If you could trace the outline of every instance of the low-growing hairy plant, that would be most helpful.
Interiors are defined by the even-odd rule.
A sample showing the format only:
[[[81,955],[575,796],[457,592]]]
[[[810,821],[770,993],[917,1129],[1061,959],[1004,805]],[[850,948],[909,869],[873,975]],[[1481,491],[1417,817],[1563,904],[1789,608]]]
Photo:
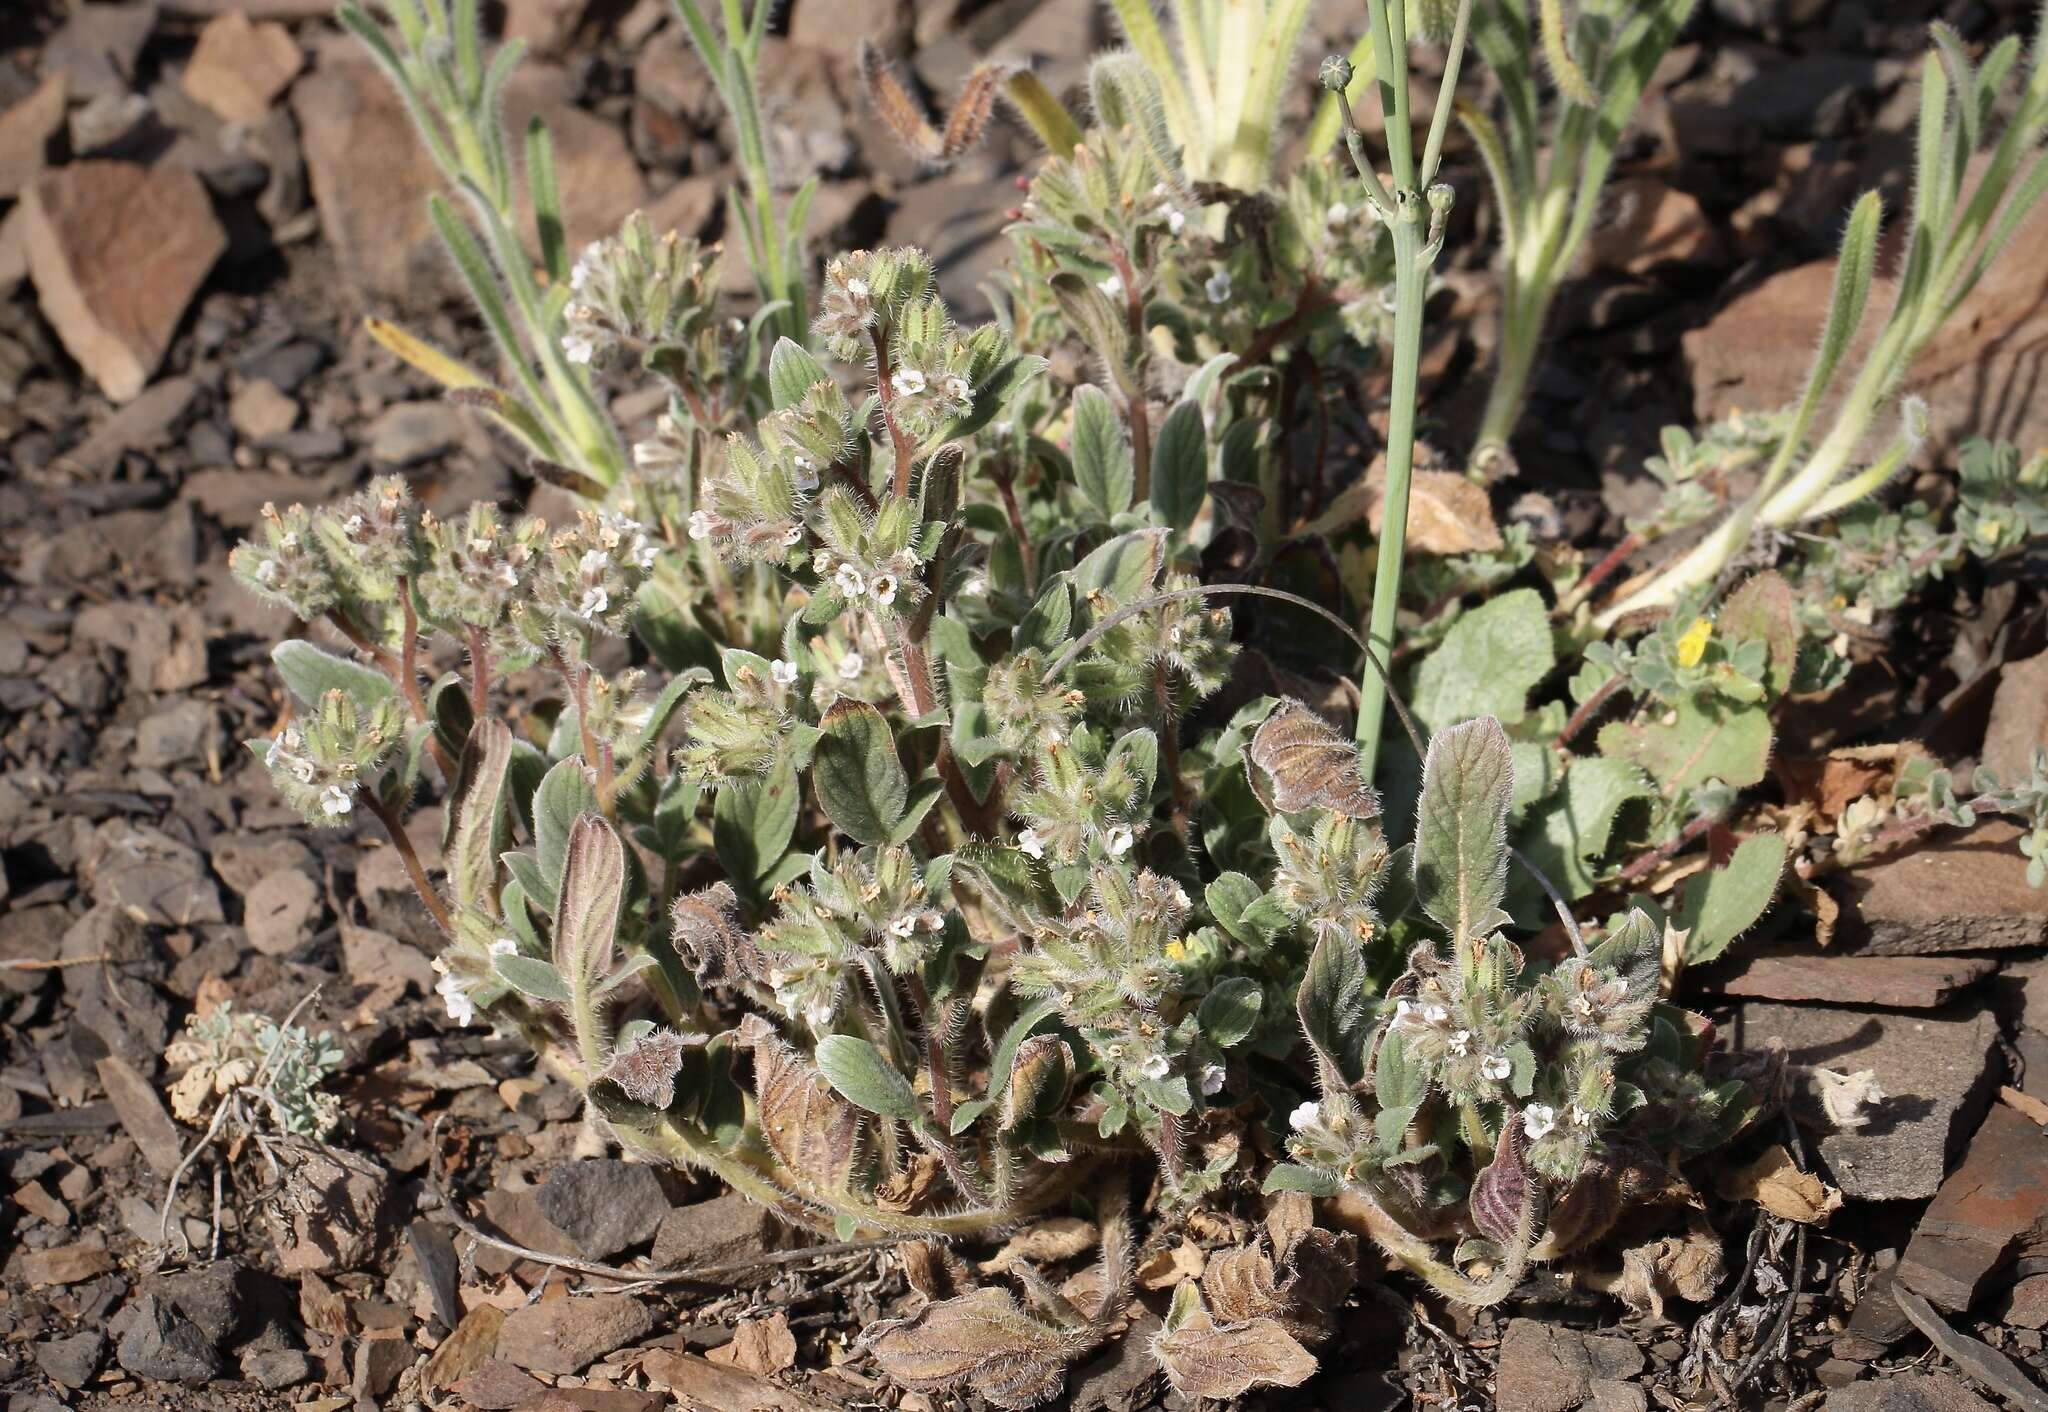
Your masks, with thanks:
[[[1247,79],[1227,27],[1252,25],[1281,73],[1306,5],[1177,4],[1178,62],[1147,9],[1120,6],[1135,47],[1092,64],[1087,127],[992,67],[971,78],[941,127],[873,60],[872,101],[909,146],[941,164],[984,124],[999,86],[1046,138],[984,326],[962,327],[916,248],[841,251],[813,275],[742,134],[747,244],[764,302],[747,324],[720,299],[719,253],[633,220],[553,273],[533,332],[569,372],[658,378],[669,404],[609,475],[538,452],[541,471],[585,503],[555,525],[482,504],[439,517],[391,477],[323,509],[273,508],[231,559],[238,581],[348,645],[280,644],[288,719],[250,749],[312,825],[379,819],[443,937],[438,991],[452,1019],[521,1033],[633,1150],[689,1166],[818,1229],[938,1239],[1003,1230],[1054,1208],[1093,1210],[1103,1297],[1080,1309],[1024,1261],[978,1289],[939,1245],[905,1245],[923,1307],[869,1331],[865,1347],[898,1382],[1023,1408],[1048,1398],[1122,1310],[1141,1215],[1275,1187],[1265,1231],[1180,1287],[1152,1355],[1186,1397],[1302,1382],[1355,1269],[1349,1238],[1316,1229],[1301,1192],[1354,1192],[1386,1250],[1453,1299],[1496,1302],[1530,1266],[1598,1241],[1627,1197],[1791,1090],[1710,1077],[1711,1030],[1659,996],[1764,918],[1808,832],[1752,824],[1782,702],[1841,684],[1846,634],[1965,560],[2017,556],[2048,521],[2046,461],[1973,446],[1953,512],[1845,508],[1779,572],[1687,583],[1655,622],[1626,637],[1588,606],[1631,545],[1590,569],[1494,515],[1485,486],[1413,462],[1422,302],[1451,199],[1436,174],[1467,31],[1548,54],[1559,87],[1611,96],[1558,119],[1589,150],[1611,151],[1626,66],[1654,37],[1601,30],[1589,3],[1567,43],[1555,5],[1519,29],[1471,7],[1372,0],[1370,56],[1387,119],[1391,184],[1350,134],[1352,173],[1325,152],[1275,174],[1263,67]],[[1968,798],[1930,761],[1844,822],[1839,862],[1992,809],[2023,817],[2039,872],[2048,785],[1983,779]],[[1667,435],[1655,470],[1670,492],[1634,541],[1711,512],[1730,475],[1797,456],[1808,428],[1795,414]],[[1385,486],[1336,484],[1320,463],[1378,361],[1392,374]],[[684,1],[686,24],[745,128],[765,7],[725,6],[723,36]],[[1419,150],[1405,107],[1410,30],[1449,42],[1442,98]],[[415,853],[404,815],[425,794],[446,806],[439,875]],[[1725,862],[1642,896],[1665,861],[1711,832]],[[1364,675],[1360,717],[1309,705],[1316,671]],[[1541,219],[1599,185],[1558,168]],[[1321,83],[1348,128],[1354,77],[1336,60]],[[457,395],[504,418],[513,403],[476,379]],[[1382,741],[1384,708],[1412,730]]]

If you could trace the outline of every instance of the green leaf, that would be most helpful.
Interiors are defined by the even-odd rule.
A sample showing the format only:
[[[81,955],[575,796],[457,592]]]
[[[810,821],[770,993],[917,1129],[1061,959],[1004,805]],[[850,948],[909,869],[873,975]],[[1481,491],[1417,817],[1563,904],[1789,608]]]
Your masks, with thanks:
[[[1429,1083],[1426,1068],[1410,1059],[1406,1052],[1406,1044],[1401,1034],[1391,1029],[1382,1033],[1375,1073],[1375,1092],[1382,1107],[1419,1106],[1428,1095]]]
[[[541,874],[545,880],[547,896],[554,897],[560,889],[570,833],[580,815],[598,812],[599,806],[589,774],[579,756],[563,759],[547,771],[534,795],[532,827]]]
[[[1335,1197],[1341,1189],[1341,1184],[1334,1175],[1299,1164],[1282,1163],[1276,1165],[1269,1171],[1262,1189],[1264,1193],[1301,1192],[1317,1197]]]
[[[819,1042],[814,1055],[819,1069],[833,1089],[854,1106],[887,1118],[910,1122],[920,1115],[915,1095],[908,1081],[884,1057],[872,1043],[853,1035],[830,1035]]]
[[[1550,672],[1555,660],[1548,616],[1540,596],[1534,589],[1519,589],[1500,595],[1460,618],[1417,671],[1411,707],[1416,717],[1431,731],[1490,714],[1504,725],[1513,725],[1525,718],[1529,692]]]
[[[1243,942],[1265,941],[1270,933],[1264,934],[1246,921],[1246,913],[1265,896],[1257,883],[1243,873],[1230,871],[1221,874],[1206,886],[1204,897],[1211,915],[1219,926],[1234,939]]]
[[[987,1096],[990,1101],[999,1101],[1010,1082],[1018,1049],[1026,1039],[1048,1020],[1054,1018],[1059,1010],[1058,1002],[1051,998],[1042,998],[1029,1005],[1011,1021],[992,1053],[989,1072],[990,1080]]]
[[[1781,880],[1788,852],[1785,840],[1778,834],[1755,834],[1741,842],[1726,865],[1690,879],[1673,925],[1688,934],[1685,944],[1685,964],[1700,965],[1716,959],[1738,937],[1756,923],[1769,908]]]
[[[908,842],[917,832],[930,810],[944,794],[945,788],[943,781],[936,779],[926,779],[911,787],[903,813],[890,835],[889,842],[900,845]]]
[[[715,851],[729,878],[737,882],[758,883],[780,862],[789,846],[799,814],[799,791],[794,769],[785,763],[770,777],[730,781],[719,789],[714,805],[713,834]]]
[[[1667,799],[1714,778],[1739,789],[1760,782],[1766,774],[1772,738],[1768,709],[1760,704],[1739,706],[1719,700],[1682,699],[1667,719],[1610,722],[1598,733],[1598,746],[1603,755],[1632,762],[1646,771]]]
[[[1430,742],[1424,766],[1412,871],[1422,908],[1459,942],[1491,933],[1508,920],[1500,905],[1504,897],[1507,859],[1506,822],[1514,791],[1511,747],[1498,720],[1486,717],[1439,730]]]
[[[820,722],[822,733],[810,769],[820,805],[835,827],[864,844],[887,843],[904,817],[908,803],[909,783],[886,718],[871,704],[842,696],[833,702]]]
[[[1184,532],[1193,522],[1206,495],[1208,472],[1206,430],[1199,405],[1185,400],[1176,404],[1167,414],[1156,433],[1153,449],[1150,491],[1151,505],[1160,523]]]
[[[1565,777],[1564,789],[1539,812],[1523,834],[1523,849],[1531,863],[1573,901],[1592,892],[1612,838],[1613,826],[1622,808],[1631,800],[1654,796],[1654,789],[1642,770],[1627,761],[1602,757],[1585,757],[1574,760]]]
[[[1075,586],[1084,597],[1099,592],[1113,604],[1124,605],[1135,601],[1151,590],[1163,565],[1167,532],[1158,528],[1131,532],[1107,541],[1088,554],[1073,570]]]
[[[517,954],[502,954],[493,958],[493,968],[496,975],[520,994],[545,1003],[566,1004],[572,999],[570,989],[555,966],[545,961]]]
[[[303,706],[316,707],[329,690],[340,690],[364,713],[398,694],[395,685],[377,670],[335,656],[306,641],[293,639],[279,643],[272,651],[272,660],[289,690]]]
[[[578,816],[570,830],[553,925],[554,964],[574,994],[592,994],[610,969],[616,950],[618,924],[626,877],[625,847],[601,815],[591,811]]]
[[[1136,1092],[1161,1111],[1178,1116],[1184,1116],[1192,1111],[1193,1099],[1185,1078],[1177,1075],[1166,1079],[1151,1079],[1140,1081]]]
[[[769,358],[769,382],[773,407],[778,410],[794,407],[802,402],[811,387],[828,378],[828,374],[812,355],[798,343],[786,336],[777,339]]]
[[[1327,933],[1316,943],[1297,995],[1297,1011],[1303,1031],[1318,1056],[1321,1081],[1327,1091],[1346,1091],[1364,1078],[1366,1041],[1373,1014],[1367,996],[1369,982],[1363,948],[1354,937]]]
[[[1242,976],[1223,979],[1205,996],[1197,1012],[1197,1024],[1207,1038],[1221,1048],[1229,1048],[1241,1042],[1251,1031],[1258,1021],[1263,999],[1261,989],[1256,981]]]
[[[1039,598],[1019,624],[1013,636],[1013,649],[1017,652],[1035,650],[1049,655],[1069,638],[1072,621],[1071,595],[1065,582],[1054,582]]]
[[[1094,386],[1086,383],[1075,390],[1073,402],[1071,454],[1076,483],[1085,501],[1101,520],[1107,521],[1130,508],[1135,485],[1132,455],[1110,397]]]
[[[1055,274],[1049,284],[1069,326],[1078,331],[1087,344],[1122,387],[1124,379],[1128,378],[1127,364],[1130,350],[1130,333],[1125,313],[1115,307],[1092,281],[1070,270]]]
[[[1805,389],[1783,444],[1794,451],[1803,442],[1864,315],[1873,280],[1877,242],[1882,222],[1882,200],[1875,191],[1865,192],[1855,205],[1845,229],[1827,319]]]

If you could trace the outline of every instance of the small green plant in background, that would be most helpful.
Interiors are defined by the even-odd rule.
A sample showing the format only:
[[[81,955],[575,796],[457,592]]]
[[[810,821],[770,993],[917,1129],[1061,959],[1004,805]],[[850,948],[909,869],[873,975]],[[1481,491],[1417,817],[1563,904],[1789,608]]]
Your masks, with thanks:
[[[1456,103],[1460,120],[1476,145],[1490,179],[1501,241],[1501,325],[1492,384],[1474,441],[1477,465],[1505,446],[1521,414],[1551,306],[1594,224],[1608,172],[1649,79],[1689,18],[1697,0],[1657,0],[1643,5],[1622,0],[1589,0],[1568,8],[1558,0],[1481,0],[1472,15],[1471,42],[1499,89],[1499,121],[1463,98]],[[1538,75],[1548,71],[1553,95],[1549,122],[1545,124]]]

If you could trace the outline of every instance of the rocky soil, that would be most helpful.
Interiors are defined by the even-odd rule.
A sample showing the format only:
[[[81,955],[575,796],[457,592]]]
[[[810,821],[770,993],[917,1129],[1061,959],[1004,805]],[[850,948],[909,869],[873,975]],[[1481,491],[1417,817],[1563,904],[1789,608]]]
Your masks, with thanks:
[[[282,705],[266,653],[290,625],[228,582],[225,552],[268,502],[321,501],[400,468],[433,506],[544,500],[515,454],[363,335],[363,314],[403,318],[451,348],[483,348],[424,212],[435,178],[389,88],[313,0],[14,1],[0,17],[0,1394],[9,1412],[81,1408],[833,1409],[937,1403],[887,1387],[852,1339],[910,1297],[899,1255],[885,1248],[817,1254],[750,1204],[689,1178],[611,1159],[568,1088],[535,1072],[523,1048],[451,1027],[433,994],[433,932],[393,851],[365,830],[312,833],[278,802],[240,742],[270,729]],[[1600,1263],[1541,1275],[1503,1310],[1474,1318],[1375,1270],[1344,1310],[1318,1379],[1273,1405],[1640,1409],[1714,1404],[1713,1369],[1760,1360],[1743,1404],[1853,1412],[2048,1407],[2048,891],[2029,889],[2010,839],[1989,826],[1827,881],[1828,948],[1796,917],[1686,983],[1734,1046],[1876,1076],[1887,1097],[1868,1126],[1809,1141],[1792,1125],[1710,1167]],[[1712,0],[1659,73],[1587,264],[1566,298],[1517,457],[1591,544],[1643,505],[1659,425],[1790,400],[1803,376],[1843,210],[1865,184],[1903,201],[1924,22],[1940,9],[1975,43],[2031,23],[2025,5]],[[778,170],[826,178],[810,226],[818,247],[913,241],[932,248],[955,306],[972,309],[1032,145],[1012,126],[947,176],[921,175],[860,109],[850,38],[872,34],[941,96],[985,53],[1027,60],[1059,91],[1112,36],[1095,0],[795,0],[765,62]],[[718,236],[731,170],[715,97],[662,1],[509,0],[490,22],[535,52],[507,105],[552,123],[574,241],[645,207],[659,229]],[[1950,759],[2019,760],[2048,740],[2048,622],[2039,585],[1957,583],[1898,633],[1884,668],[1780,743],[1789,798],[1857,742],[1919,737]],[[211,1152],[167,1187],[202,1134],[167,1110],[165,1047],[189,1015],[231,1002],[335,1035],[346,1136],[332,1152]],[[2048,227],[2036,223],[1921,367],[1939,442],[1973,432],[2048,443]],[[1491,316],[1477,167],[1453,144],[1461,228],[1427,370],[1431,418],[1455,428],[1482,395]],[[1153,1229],[1128,1335],[1068,1380],[1079,1412],[1175,1404],[1144,1349],[1170,1288],[1231,1236],[1225,1221]],[[1347,39],[1363,3],[1319,4],[1313,46]],[[590,1264],[722,1272],[673,1282],[591,1273]],[[614,407],[629,427],[659,408],[630,391]],[[431,856],[440,827],[426,810],[416,841]]]

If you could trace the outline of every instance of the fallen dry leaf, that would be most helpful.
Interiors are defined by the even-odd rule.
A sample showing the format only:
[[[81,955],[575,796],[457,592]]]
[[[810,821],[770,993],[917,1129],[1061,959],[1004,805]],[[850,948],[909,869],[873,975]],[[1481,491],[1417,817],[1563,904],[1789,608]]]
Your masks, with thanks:
[[[999,1273],[1020,1260],[1044,1264],[1073,1258],[1092,1248],[1099,1237],[1093,1222],[1073,1217],[1058,1217],[1039,1222],[1015,1234],[991,1257],[978,1266],[983,1273]]]
[[[1407,547],[1421,553],[1451,555],[1501,549],[1503,542],[1485,487],[1454,471],[1417,470],[1411,476]],[[1376,460],[1365,481],[1367,489],[1366,516],[1369,529],[1378,536],[1384,517],[1385,460]]]
[[[1315,1373],[1318,1361],[1275,1319],[1261,1318],[1238,1324],[1216,1325],[1206,1313],[1199,1313],[1173,1332],[1160,1334],[1153,1342],[1152,1352],[1176,1390],[1186,1396],[1235,1399],[1257,1385],[1297,1387]]]
[[[1031,1318],[1005,1289],[985,1288],[962,1297],[933,1304],[908,1318],[872,1324],[862,1340],[885,1372],[898,1383],[916,1391],[948,1391],[966,1383],[996,1406],[1021,1412],[1055,1396],[1063,1387],[1067,1362],[1081,1349],[1081,1338]]]
[[[1197,1279],[1203,1272],[1206,1258],[1202,1250],[1191,1241],[1185,1239],[1174,1250],[1158,1252],[1138,1267],[1136,1277],[1142,1287],[1155,1290],[1174,1288],[1184,1279]]]
[[[1842,1194],[1811,1173],[1800,1170],[1784,1147],[1774,1145],[1746,1167],[1725,1173],[1720,1183],[1721,1194],[1729,1200],[1752,1200],[1780,1218],[1810,1225],[1822,1225],[1842,1204]]]
[[[1653,1241],[1625,1251],[1621,1271],[1597,1271],[1586,1274],[1585,1283],[1593,1289],[1616,1295],[1635,1312],[1650,1314],[1655,1321],[1664,1322],[1664,1300],[1672,1296],[1701,1304],[1712,1298],[1726,1271],[1721,1241],[1703,1218],[1695,1215],[1686,1234]]]
[[[711,1361],[729,1365],[763,1376],[787,1370],[795,1365],[797,1346],[785,1312],[778,1310],[770,1316],[742,1321],[735,1329],[734,1337],[728,1344],[709,1350],[705,1356]]]

